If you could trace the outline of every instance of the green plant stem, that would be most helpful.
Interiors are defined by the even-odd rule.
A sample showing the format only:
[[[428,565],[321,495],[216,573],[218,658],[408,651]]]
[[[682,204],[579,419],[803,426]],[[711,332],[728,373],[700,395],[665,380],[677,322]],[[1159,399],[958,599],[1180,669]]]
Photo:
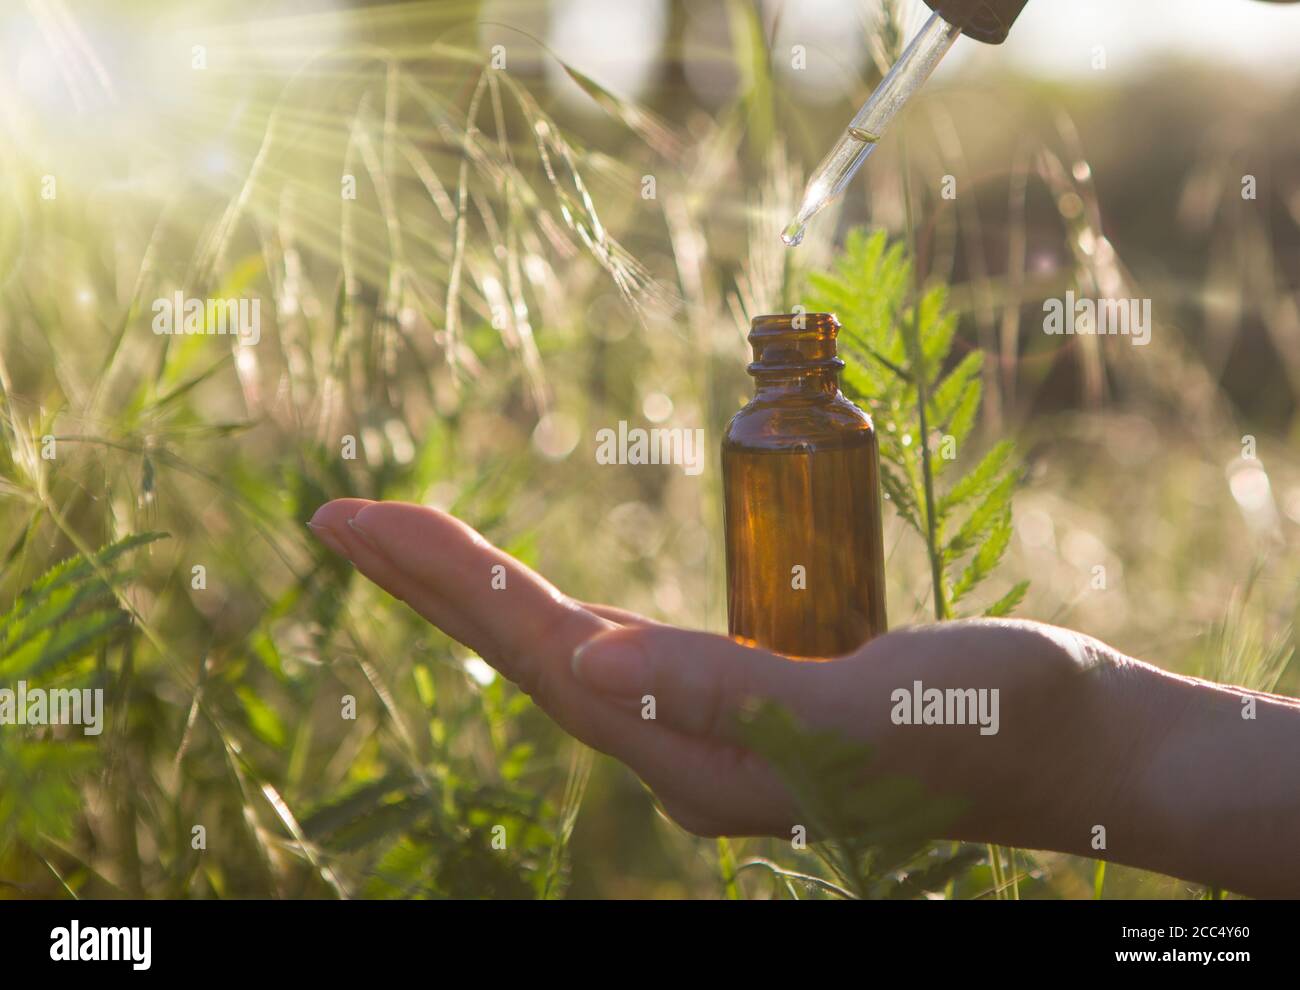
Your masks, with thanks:
[[[987,847],[993,881],[994,897],[999,900],[1004,899],[1004,879],[999,848],[995,845],[990,843]]]
[[[732,901],[741,899],[737,881],[737,870],[735,857],[727,837],[718,837],[717,842],[720,875],[723,883],[724,897]]]
[[[912,331],[907,340],[917,397],[923,482],[924,486],[927,548],[930,563],[936,621],[943,621],[949,616],[943,586],[943,567],[942,554],[938,545],[933,468],[928,440],[929,432],[927,411],[928,397],[928,371],[924,365],[924,354],[920,341],[920,274],[915,239],[911,187],[905,130],[900,139],[900,151],[902,162],[903,195],[905,207],[908,250],[913,276]]]
[[[785,869],[770,860],[757,856],[739,865],[736,872],[757,868],[765,869],[788,884],[791,881],[796,881],[844,899],[855,899],[855,895],[850,891],[823,878],[810,874]]]

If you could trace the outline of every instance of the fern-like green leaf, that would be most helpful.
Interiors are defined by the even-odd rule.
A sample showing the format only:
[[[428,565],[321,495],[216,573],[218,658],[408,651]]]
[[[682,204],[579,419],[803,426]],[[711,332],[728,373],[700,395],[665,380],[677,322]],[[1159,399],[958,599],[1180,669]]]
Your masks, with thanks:
[[[951,432],[950,425],[962,401],[963,396],[972,382],[979,383],[979,378],[983,363],[983,352],[972,349],[933,390],[930,395],[930,419],[933,427],[941,432]],[[962,441],[965,437],[958,437],[958,443]]]
[[[967,380],[949,419],[941,425],[941,432],[951,436],[955,445],[960,448],[969,436],[974,426],[982,395],[982,382],[977,378]],[[941,459],[939,463],[940,469],[946,462]]]
[[[0,620],[0,633],[13,616],[20,615],[48,596],[53,590],[72,584],[77,584],[94,577],[97,569],[107,569],[126,553],[163,538],[169,534],[158,532],[148,532],[132,535],[103,548],[95,554],[93,562],[80,554],[75,555],[49,569],[18,596],[12,608]]]
[[[942,285],[935,285],[921,299],[918,325],[920,332],[921,351],[927,381],[931,381],[943,364],[950,351],[957,324],[956,316],[945,312],[948,290]]]
[[[937,514],[940,519],[945,518],[951,510],[981,496],[997,483],[999,477],[1010,462],[1015,450],[1012,441],[1004,440],[997,443],[985,456],[977,466],[964,476],[938,501]]]
[[[915,779],[885,776],[867,777],[875,754],[871,747],[833,732],[803,728],[782,708],[767,703],[746,714],[737,729],[746,746],[765,757],[786,782],[812,829],[835,840],[821,844],[827,862],[849,890],[858,897],[912,896],[941,887],[948,879],[941,869],[930,876],[936,886],[920,882],[913,887],[900,886],[897,878],[912,867],[933,865],[927,836],[941,833],[961,814],[962,802],[930,794]]]
[[[888,464],[882,464],[880,474],[882,488],[897,512],[917,533],[922,532],[922,525],[914,494],[910,488],[895,472]]]
[[[952,590],[950,601],[956,603],[972,590],[992,572],[1003,556],[1009,544],[1012,533],[1011,512],[1008,506],[968,564]]]
[[[1009,544],[1011,496],[1019,480],[1011,441],[998,442],[977,465],[944,493],[937,481],[956,463],[950,451],[964,449],[974,431],[982,398],[983,353],[973,349],[942,374],[949,365],[957,327],[956,315],[947,311],[947,287],[933,284],[912,304],[912,267],[901,243],[890,244],[884,233],[856,229],[847,236],[844,249],[830,271],[810,275],[804,299],[808,309],[836,313],[842,325],[839,346],[848,363],[842,378],[845,393],[871,411],[880,445],[882,488],[899,516],[924,539],[935,576],[935,612],[940,617],[950,614],[948,605],[971,594],[995,569]],[[966,519],[946,545],[943,538],[948,520],[963,513]],[[934,437],[941,437],[943,456],[926,456]],[[949,571],[972,554],[956,579]],[[918,399],[925,394],[924,429]],[[928,526],[929,506],[933,506],[935,526]]]
[[[954,560],[975,548],[980,541],[989,535],[1003,517],[1004,513],[1009,513],[1012,495],[1020,479],[1018,472],[1008,472],[998,482],[982,499],[946,546],[945,551],[948,560]]]
[[[159,533],[136,534],[104,548],[91,559],[78,554],[50,569],[20,594],[12,606],[0,619],[0,677],[32,677],[86,651],[126,621],[127,615],[116,606],[109,582],[125,580],[126,575],[114,569],[123,556],[166,535]]]
[[[27,639],[23,646],[0,662],[0,679],[9,680],[35,677],[55,667],[67,659],[82,655],[118,627],[124,625],[129,617],[121,609],[111,608],[85,612],[42,631]]]
[[[0,682],[48,679],[70,670],[73,677],[82,674],[67,662],[81,660],[110,640],[131,618],[113,598],[113,586],[126,578],[118,565],[127,553],[166,535],[146,532],[105,547],[91,557],[76,555],[56,565],[22,591],[0,619]],[[100,748],[73,740],[34,739],[20,731],[0,749],[0,853],[14,837],[32,840],[38,836],[62,835],[70,829],[83,802],[79,779],[98,764]]]
[[[1005,595],[983,612],[986,617],[1003,617],[1009,615],[1022,601],[1029,586],[1029,580],[1023,580],[1014,585]]]

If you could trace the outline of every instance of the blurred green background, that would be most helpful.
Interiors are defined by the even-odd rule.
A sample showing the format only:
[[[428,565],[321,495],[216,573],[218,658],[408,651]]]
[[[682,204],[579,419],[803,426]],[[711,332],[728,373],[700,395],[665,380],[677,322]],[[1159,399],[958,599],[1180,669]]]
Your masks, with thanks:
[[[1300,69],[1300,10],[1239,1],[1031,5],[1002,49],[962,41],[845,195],[794,253],[778,242],[806,177],[925,14],[919,2],[406,2],[399,4],[26,0],[0,12],[0,483],[6,608],[53,563],[139,532],[167,532],[72,604],[129,610],[133,620],[47,657],[46,681],[106,688],[106,732],[88,745],[59,733],[0,731],[0,896],[786,896],[761,869],[727,885],[728,863],[760,856],[815,873],[817,860],[779,843],[698,841],[666,821],[629,771],[579,749],[488,667],[354,575],[310,538],[303,524],[328,497],[403,498],[450,509],[570,592],[697,628],[725,629],[719,473],[596,465],[595,432],[620,421],[704,429],[711,451],[747,394],[747,319],[797,305],[805,273],[828,268],[846,229],[864,224],[905,240],[910,190],[917,265],[927,281],[947,283],[961,323],[954,354],[985,350],[985,398],[970,464],[998,437],[1015,437],[1029,465],[1003,579],[1033,581],[1019,614],[1076,627],[1166,668],[1296,693],[1300,678],[1290,661],[1300,561]],[[1065,294],[1152,299],[1152,343],[1042,333],[1042,301]],[[261,300],[262,341],[153,334],[151,304],[175,293]],[[891,624],[925,621],[930,590],[924,547],[892,516],[886,520]],[[1021,855],[1021,897],[1093,897],[1094,863],[1052,854]],[[1201,896],[1187,883],[1111,868],[1103,896]],[[985,863],[947,893],[992,897]],[[5,682],[20,669],[12,649],[0,663]],[[508,850],[491,846],[496,824],[507,825]],[[356,698],[356,720],[340,718],[342,696]]]

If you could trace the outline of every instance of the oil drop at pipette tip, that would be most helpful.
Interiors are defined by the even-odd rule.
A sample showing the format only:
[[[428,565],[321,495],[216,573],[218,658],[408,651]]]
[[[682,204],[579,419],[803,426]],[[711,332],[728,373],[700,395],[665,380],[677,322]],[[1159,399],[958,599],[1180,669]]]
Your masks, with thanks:
[[[782,241],[789,247],[798,246],[804,238],[808,224],[825,206],[839,195],[876,146],[879,136],[863,129],[851,126],[845,131],[840,140],[811,176],[805,190],[798,212],[781,234]]]
[[[781,238],[787,247],[796,247],[802,243],[806,232],[806,224],[800,222],[796,220],[790,223],[781,233]]]

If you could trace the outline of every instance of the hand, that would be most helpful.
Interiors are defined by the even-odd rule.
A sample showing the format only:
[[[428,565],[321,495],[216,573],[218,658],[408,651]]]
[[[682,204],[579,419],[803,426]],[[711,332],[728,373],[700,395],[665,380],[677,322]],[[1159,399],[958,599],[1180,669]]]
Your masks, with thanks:
[[[428,507],[343,498],[321,507],[309,525],[319,538],[382,587],[491,663],[576,738],[627,763],[651,787],[669,815],[693,833],[789,836],[802,817],[793,796],[772,767],[736,741],[734,717],[755,697],[776,702],[811,729],[837,731],[874,747],[868,774],[912,777],[934,795],[957,799],[965,810],[942,837],[1096,856],[1257,896],[1300,895],[1300,859],[1293,848],[1300,822],[1300,701],[1168,674],[1076,632],[1032,622],[966,621],[890,632],[847,657],[823,663],[793,661],[722,637],[665,626],[615,608],[575,602],[458,520]],[[997,733],[984,736],[975,725],[897,725],[891,720],[895,690],[922,687],[998,690]],[[655,696],[655,720],[640,717],[645,695]],[[505,589],[492,587],[496,565],[504,569]]]
[[[1103,736],[1093,715],[1105,709],[1112,682],[1129,662],[1102,644],[1063,629],[1023,622],[971,622],[899,631],[880,637],[850,657],[827,663],[797,662],[715,635],[669,627],[612,607],[575,602],[453,517],[424,506],[345,499],[324,505],[309,524],[322,541],[355,564],[363,573],[501,671],[572,735],[627,764],[651,787],[670,816],[695,834],[789,834],[801,815],[774,769],[734,740],[734,716],[752,697],[773,700],[812,728],[833,729],[872,744],[878,754],[872,772],[910,775],[938,794],[961,798],[968,807],[953,836],[1043,847],[1052,821],[1068,818],[1113,782],[1098,777],[1097,747],[1122,750],[1132,742],[1121,723]],[[998,689],[998,733],[982,736],[976,726],[897,726],[890,721],[891,693],[918,680],[925,686]],[[640,716],[646,695],[655,698],[655,719]],[[504,589],[493,589],[494,566],[504,567]]]

